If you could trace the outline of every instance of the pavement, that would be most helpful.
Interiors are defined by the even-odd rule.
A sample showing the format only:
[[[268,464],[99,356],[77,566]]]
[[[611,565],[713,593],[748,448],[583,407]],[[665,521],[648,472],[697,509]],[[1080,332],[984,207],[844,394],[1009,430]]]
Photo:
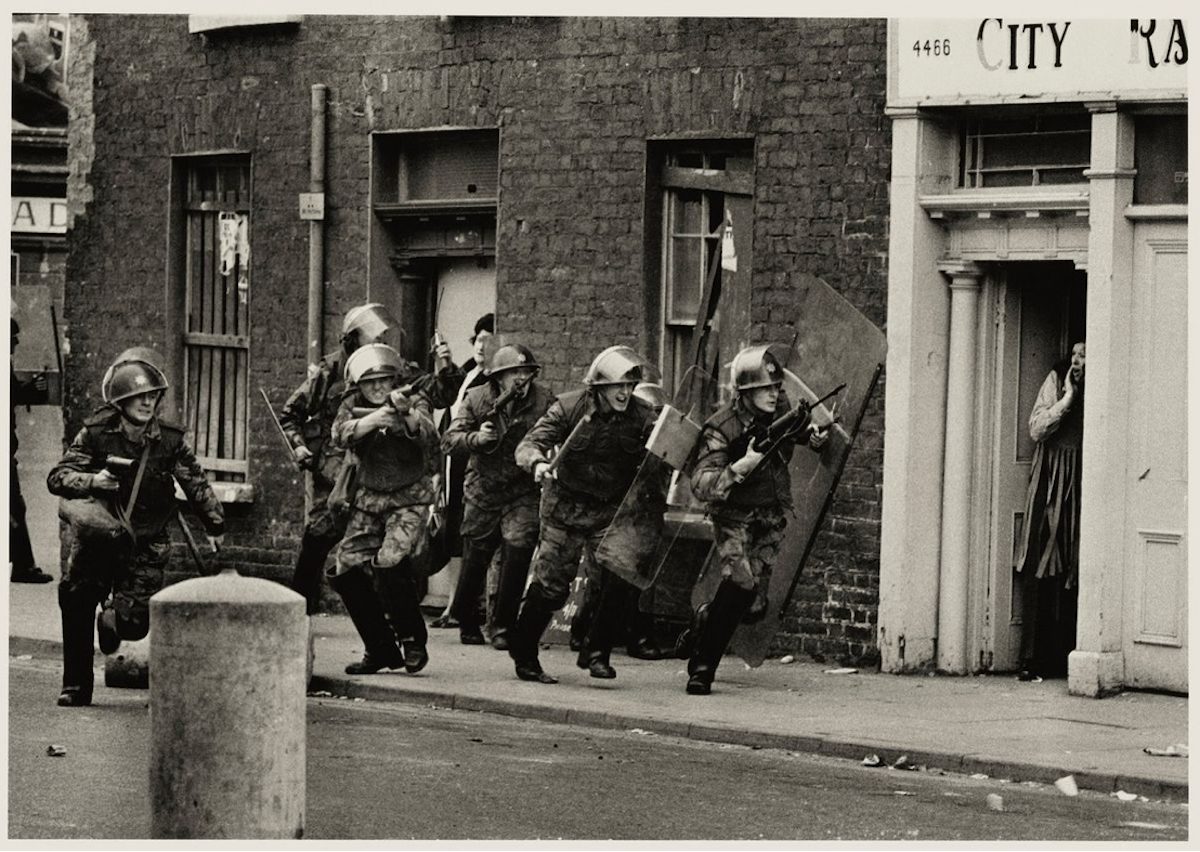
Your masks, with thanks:
[[[733,656],[723,660],[710,697],[686,696],[684,660],[641,661],[614,652],[615,681],[594,680],[574,665],[574,654],[562,645],[542,649],[542,666],[561,680],[556,686],[518,681],[508,656],[489,647],[460,645],[457,630],[430,629],[430,666],[415,676],[400,671],[353,677],[343,674],[343,665],[360,658],[363,649],[347,616],[317,615],[312,622],[315,662],[309,691],[612,729],[636,730],[716,742],[836,756],[858,761],[876,754],[883,768],[906,756],[908,765],[1006,779],[1049,783],[1071,774],[1080,788],[1186,801],[1189,758],[1150,756],[1142,750],[1189,742],[1187,697],[1130,691],[1098,700],[1068,695],[1065,679],[1023,684],[1010,675],[957,677],[882,674],[877,672],[832,673],[827,665],[771,659],[755,670]],[[9,584],[9,655],[58,655],[60,639],[55,585]],[[104,687],[98,684],[97,700],[102,704]]]

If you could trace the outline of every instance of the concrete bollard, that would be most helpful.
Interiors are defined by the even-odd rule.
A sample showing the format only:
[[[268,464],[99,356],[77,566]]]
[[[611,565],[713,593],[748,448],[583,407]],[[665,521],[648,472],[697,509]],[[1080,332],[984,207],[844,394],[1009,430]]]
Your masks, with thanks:
[[[303,597],[276,582],[242,577],[230,568],[215,576],[192,579],[167,587],[151,598],[150,706],[151,736],[150,784],[153,838],[301,838],[304,830],[306,770],[306,676],[309,626]]]

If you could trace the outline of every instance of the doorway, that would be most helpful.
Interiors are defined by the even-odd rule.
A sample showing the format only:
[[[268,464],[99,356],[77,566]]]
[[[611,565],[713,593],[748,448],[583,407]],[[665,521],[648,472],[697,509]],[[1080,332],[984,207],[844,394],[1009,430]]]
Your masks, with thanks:
[[[1024,516],[1035,445],[1029,429],[1029,417],[1042,384],[1056,363],[1068,353],[1073,342],[1084,340],[1086,321],[1086,273],[1067,261],[1019,262],[996,265],[991,290],[994,299],[995,337],[992,378],[990,482],[987,518],[987,578],[979,666],[983,670],[1012,671],[1018,668],[1022,629],[1027,618],[1038,617],[1024,607],[1015,568],[1026,520]],[[1037,645],[1052,661],[1062,656],[1062,675],[1066,673],[1066,654],[1074,647],[1075,617],[1068,598],[1063,608],[1040,607]]]

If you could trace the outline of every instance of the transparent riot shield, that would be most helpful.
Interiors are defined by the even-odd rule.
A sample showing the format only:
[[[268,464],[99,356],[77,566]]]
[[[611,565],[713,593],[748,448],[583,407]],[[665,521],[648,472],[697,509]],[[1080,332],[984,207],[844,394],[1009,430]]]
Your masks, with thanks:
[[[797,288],[795,336],[785,360],[785,389],[793,405],[802,397],[811,403],[843,383],[844,389],[811,412],[814,423],[829,424],[829,438],[819,453],[805,446],[797,446],[789,466],[795,514],[790,517],[768,586],[768,615],[756,624],[741,624],[734,636],[729,649],[755,668],[765,660],[768,647],[779,630],[782,614],[791,598],[826,513],[886,359],[886,339],[883,332],[821,279],[803,274]],[[710,558],[708,569],[701,574],[692,592],[693,608],[711,599],[721,578],[715,558]]]

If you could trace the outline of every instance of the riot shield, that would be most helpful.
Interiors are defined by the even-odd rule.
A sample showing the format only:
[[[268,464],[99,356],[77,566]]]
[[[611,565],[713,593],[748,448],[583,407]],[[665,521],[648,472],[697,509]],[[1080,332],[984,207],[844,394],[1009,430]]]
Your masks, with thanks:
[[[885,361],[886,339],[883,332],[821,279],[804,274],[797,292],[794,349],[785,365],[785,388],[793,403],[802,397],[813,403],[824,393],[844,383],[846,387],[827,403],[813,410],[814,423],[832,423],[827,441],[819,453],[798,445],[789,464],[795,513],[789,520],[768,586],[768,609],[766,617],[756,624],[739,626],[729,649],[755,668],[765,660],[769,644],[780,629],[780,622],[827,511]],[[721,576],[715,559],[710,560],[711,567],[703,572],[692,591],[693,608],[712,599]]]

